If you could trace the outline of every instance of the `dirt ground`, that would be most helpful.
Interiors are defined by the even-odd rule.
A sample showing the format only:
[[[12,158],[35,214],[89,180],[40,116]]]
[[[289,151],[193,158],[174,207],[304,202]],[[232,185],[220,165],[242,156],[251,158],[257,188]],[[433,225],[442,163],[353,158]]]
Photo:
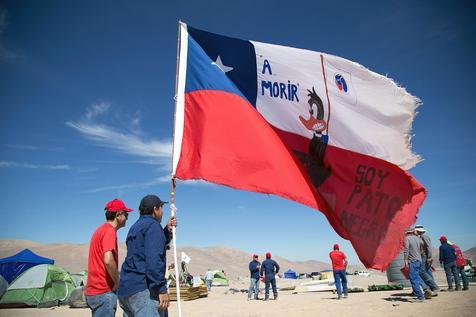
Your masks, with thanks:
[[[410,295],[412,289],[405,289],[401,291],[391,291],[351,293],[347,299],[337,300],[336,295],[331,292],[318,292],[295,294],[290,291],[280,291],[278,300],[262,301],[247,301],[247,294],[240,292],[234,293],[230,292],[230,288],[239,289],[247,289],[249,283],[245,280],[232,281],[229,287],[214,287],[208,297],[195,300],[182,302],[182,316],[212,317],[217,316],[247,317],[270,316],[365,316],[373,317],[388,316],[445,316],[472,317],[476,316],[476,283],[471,283],[469,291],[449,292],[443,291],[446,287],[444,277],[438,274],[437,281],[442,289],[438,296],[420,303],[415,301]],[[41,317],[56,317],[65,316],[82,317],[91,316],[90,309],[71,309],[65,306],[51,308],[1,309],[0,316]],[[386,277],[381,274],[374,274],[370,277],[358,276],[349,276],[355,286],[366,288],[372,284],[386,284]],[[295,286],[303,280],[278,280],[278,287]],[[178,316],[177,302],[172,302],[169,311],[169,316]],[[122,316],[122,312],[119,307],[116,316]]]

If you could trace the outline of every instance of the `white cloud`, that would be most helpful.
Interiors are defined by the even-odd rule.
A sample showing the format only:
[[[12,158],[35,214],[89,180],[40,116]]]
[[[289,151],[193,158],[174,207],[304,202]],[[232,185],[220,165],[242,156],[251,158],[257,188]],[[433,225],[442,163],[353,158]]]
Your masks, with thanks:
[[[131,126],[135,127],[139,127],[141,122],[141,117],[140,112],[136,112],[134,116],[132,117],[131,122]]]
[[[164,165],[170,164],[170,160],[172,151],[172,141],[160,141],[156,139],[149,139],[144,135],[140,129],[141,118],[139,110],[129,118],[131,124],[120,129],[97,122],[96,117],[109,111],[111,107],[111,103],[105,101],[101,101],[86,108],[85,113],[82,120],[66,122],[66,125],[77,131],[86,138],[94,142],[96,145],[112,149],[130,155],[147,159],[147,164]],[[116,117],[121,115],[117,114],[109,117]]]
[[[117,150],[124,153],[136,156],[142,157],[162,159],[167,158],[169,161],[172,151],[172,142],[163,142],[156,140],[143,140],[137,135],[124,133],[107,126],[83,122],[74,122],[70,121],[65,124],[79,132],[85,137],[93,141],[99,145]],[[165,162],[157,160],[157,164],[162,164]]]
[[[122,191],[131,190],[144,189],[162,184],[171,182],[171,178],[170,174],[165,176],[161,176],[149,182],[133,183],[118,185],[113,185],[100,187],[83,191],[85,193],[93,193],[109,191]],[[205,186],[221,186],[216,184],[207,182],[202,180],[190,180],[184,181],[178,180],[180,185]]]
[[[107,102],[102,101],[91,105],[92,106],[86,108],[86,111],[85,116],[87,120],[91,120],[95,117],[108,111],[111,105],[111,104]]]
[[[134,183],[125,184],[121,185],[115,185],[107,186],[91,189],[84,191],[84,193],[94,193],[107,191],[111,191],[120,190],[120,191],[137,189],[143,189],[158,185],[163,183],[170,182],[170,176],[162,176],[164,177],[160,177],[148,182]]]
[[[20,162],[4,161],[0,161],[0,167],[7,168],[19,168],[36,169],[57,170],[71,170],[70,166],[65,164],[55,165],[40,165],[28,163]]]

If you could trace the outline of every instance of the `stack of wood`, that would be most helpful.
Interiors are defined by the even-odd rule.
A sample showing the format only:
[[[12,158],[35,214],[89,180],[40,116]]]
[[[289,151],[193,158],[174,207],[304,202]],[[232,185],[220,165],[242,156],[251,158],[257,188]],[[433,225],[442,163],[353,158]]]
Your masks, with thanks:
[[[180,287],[180,294],[181,300],[187,301],[196,299],[207,296],[207,294],[203,297],[203,291],[202,287],[198,287],[182,286],[184,287]],[[170,287],[168,291],[169,291],[169,296],[171,301],[177,301],[176,287]],[[206,290],[206,285],[205,287],[205,292]]]
[[[200,298],[205,297],[209,296],[208,295],[208,290],[206,285],[202,285],[198,286],[198,287],[200,291]]]

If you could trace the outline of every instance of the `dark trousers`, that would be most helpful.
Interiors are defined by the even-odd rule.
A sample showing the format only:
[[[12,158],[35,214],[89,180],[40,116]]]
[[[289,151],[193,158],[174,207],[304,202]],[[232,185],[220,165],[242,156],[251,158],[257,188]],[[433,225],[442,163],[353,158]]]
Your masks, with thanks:
[[[278,294],[276,285],[276,281],[275,277],[267,279],[266,277],[265,282],[265,297],[268,298],[269,296],[269,292],[270,284],[271,284],[273,292],[274,297],[276,297]]]
[[[446,275],[448,286],[449,289],[452,289],[453,279],[454,278],[456,289],[460,289],[460,282],[457,270],[456,263],[454,262],[449,262],[451,263],[444,264],[444,267]]]

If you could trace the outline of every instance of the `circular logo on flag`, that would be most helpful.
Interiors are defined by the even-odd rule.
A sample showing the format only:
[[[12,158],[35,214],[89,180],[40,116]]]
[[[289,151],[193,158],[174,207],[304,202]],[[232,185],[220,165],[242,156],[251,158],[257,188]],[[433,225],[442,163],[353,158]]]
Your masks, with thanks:
[[[341,91],[346,92],[348,91],[348,87],[344,77],[340,74],[336,74],[335,77],[335,82],[340,92]]]

